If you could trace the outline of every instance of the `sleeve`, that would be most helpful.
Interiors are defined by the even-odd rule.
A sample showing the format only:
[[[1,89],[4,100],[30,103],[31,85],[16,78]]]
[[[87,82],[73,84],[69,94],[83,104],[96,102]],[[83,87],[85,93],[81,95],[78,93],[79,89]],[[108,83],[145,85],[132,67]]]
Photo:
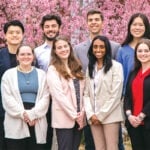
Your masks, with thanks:
[[[77,112],[76,111],[72,105],[72,104],[66,95],[65,95],[62,84],[59,73],[58,73],[54,67],[49,67],[47,75],[47,81],[50,93],[51,93],[52,99],[53,101],[57,101],[57,102],[62,109],[68,116],[74,120],[75,120],[77,116]]]
[[[20,101],[18,97],[18,100],[14,95],[15,89],[14,89],[11,87],[12,83],[11,81],[10,83],[10,74],[8,71],[6,74],[5,72],[2,78],[1,85],[1,86],[2,102],[4,110],[11,116],[18,118],[22,118],[23,119],[24,108],[21,99]],[[13,80],[12,78],[11,80]]]
[[[122,50],[121,46],[118,50],[116,58],[116,60],[122,64],[123,65],[122,54]]]
[[[90,83],[90,79],[88,75],[88,70],[87,68],[86,75],[85,84],[84,97],[83,95],[84,104],[86,115],[88,120],[94,115],[94,111],[91,103],[90,90],[90,86],[89,88],[90,84],[89,81]]]
[[[147,97],[145,101],[146,101],[144,105],[143,106],[143,110],[142,111],[146,116],[150,117],[150,99],[148,98],[149,96],[148,92],[149,93],[150,86],[149,82],[150,84],[150,77],[147,77],[144,81],[144,82],[146,82],[146,86],[147,86],[149,87],[145,87],[145,83],[144,83],[144,88],[143,86],[144,89],[143,90],[145,97],[144,95],[144,100],[146,96]],[[146,80],[146,81],[145,81],[145,80]]]
[[[127,82],[127,85],[124,99],[124,106],[123,104],[124,110],[124,114],[127,110],[131,110],[132,113],[132,101],[131,97],[132,95],[131,90],[131,86],[132,80],[131,82],[133,73],[131,72],[129,76],[129,78]]]
[[[78,45],[74,46],[74,49],[73,49],[75,57],[78,59],[79,59],[78,52]]]
[[[39,85],[40,83],[39,88],[36,101],[35,105],[36,106],[31,109],[32,110],[27,110],[27,112],[29,116],[30,119],[32,120],[40,118],[46,115],[46,114],[48,110],[50,98],[48,88],[46,81],[46,75],[43,71],[41,75],[41,72],[38,72],[39,83]]]
[[[109,115],[110,115],[113,110],[116,109],[117,106],[121,103],[121,99],[123,84],[123,72],[121,64],[117,63],[118,64],[113,64],[112,69],[112,80],[111,89],[112,90],[108,91],[110,95],[110,98],[106,100],[104,104],[101,108],[97,113],[96,115],[97,115],[100,120],[101,121],[102,121]]]

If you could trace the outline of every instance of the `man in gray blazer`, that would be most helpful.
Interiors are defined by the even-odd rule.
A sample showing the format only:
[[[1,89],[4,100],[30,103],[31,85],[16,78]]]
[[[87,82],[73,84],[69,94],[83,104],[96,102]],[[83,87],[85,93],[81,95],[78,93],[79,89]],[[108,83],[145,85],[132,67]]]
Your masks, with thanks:
[[[103,22],[104,18],[102,13],[98,10],[90,10],[87,14],[87,24],[89,32],[89,38],[85,41],[79,44],[74,47],[74,52],[76,56],[81,62],[83,69],[83,70],[85,73],[88,65],[88,58],[87,56],[88,50],[90,46],[92,39],[98,35],[102,34],[101,31],[102,33]],[[95,150],[95,148],[92,136],[89,125],[88,125],[84,128],[85,144],[85,149],[88,150]],[[117,52],[120,46],[120,44],[113,41],[110,41],[111,46],[112,50],[112,58],[115,59],[117,54]],[[122,137],[122,132],[120,132],[119,139],[119,150],[124,150],[123,142]]]

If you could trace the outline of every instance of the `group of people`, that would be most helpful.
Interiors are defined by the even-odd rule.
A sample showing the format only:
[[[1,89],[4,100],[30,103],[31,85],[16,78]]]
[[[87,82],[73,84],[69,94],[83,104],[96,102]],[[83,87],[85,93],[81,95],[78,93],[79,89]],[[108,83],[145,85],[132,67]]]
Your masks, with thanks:
[[[7,22],[4,26],[4,31],[7,47],[0,50],[0,76],[1,80],[0,105],[0,149],[5,150],[52,150],[53,128],[55,128],[58,146],[58,150],[78,150],[82,135],[84,135],[86,150],[124,150],[122,135],[121,124],[124,120],[125,113],[125,123],[130,137],[133,150],[150,150],[149,140],[150,134],[150,97],[149,93],[150,83],[150,26],[148,18],[144,14],[140,13],[133,14],[130,19],[128,25],[128,29],[126,38],[122,45],[113,41],[109,40],[106,36],[102,35],[102,30],[104,18],[102,13],[98,10],[90,10],[87,14],[87,24],[89,32],[89,38],[85,41],[77,45],[73,48],[69,40],[64,36],[59,34],[62,22],[60,16],[49,14],[42,17],[41,26],[45,40],[44,44],[34,49],[28,44],[23,44],[24,26],[19,20],[14,20]]]

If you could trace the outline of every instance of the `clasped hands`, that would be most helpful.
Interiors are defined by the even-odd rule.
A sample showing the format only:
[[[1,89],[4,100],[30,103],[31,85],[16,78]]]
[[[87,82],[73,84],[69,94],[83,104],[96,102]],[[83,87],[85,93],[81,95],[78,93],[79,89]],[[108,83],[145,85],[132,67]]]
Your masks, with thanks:
[[[26,111],[25,113],[24,111],[23,116],[24,117],[23,120],[30,126],[35,126],[36,123],[36,119],[35,119],[31,121]]]
[[[101,123],[95,114],[93,115],[92,116],[90,119],[92,125],[100,125]]]
[[[78,112],[77,115],[76,121],[79,126],[78,130],[79,130],[83,129],[84,125],[84,122],[85,112]]]
[[[129,116],[128,119],[131,125],[136,128],[137,127],[142,123],[143,119],[141,119],[140,113],[138,116],[132,115]]]

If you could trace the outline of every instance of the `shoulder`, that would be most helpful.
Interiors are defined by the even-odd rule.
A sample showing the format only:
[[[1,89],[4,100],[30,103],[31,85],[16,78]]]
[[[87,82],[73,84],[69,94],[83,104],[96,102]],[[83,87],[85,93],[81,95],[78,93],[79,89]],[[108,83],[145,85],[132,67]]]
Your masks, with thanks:
[[[118,51],[119,54],[122,54],[133,53],[133,49],[128,45],[124,45],[120,47]]]
[[[34,49],[35,54],[38,53],[39,50],[43,50],[45,45],[45,43],[39,46]]]
[[[120,47],[119,50],[122,51],[128,49],[130,49],[130,46],[128,45],[124,45]]]
[[[54,65],[50,65],[48,69],[49,70],[56,71],[56,69]]]
[[[17,72],[17,67],[12,67],[14,68],[11,68],[5,71],[3,75],[3,76],[7,77],[5,76],[12,77],[13,77],[13,74]]]
[[[38,74],[45,75],[46,74],[42,69],[38,68],[35,67],[36,70]]]
[[[112,60],[112,68],[122,68],[122,67],[121,63],[115,60]]]
[[[59,74],[54,65],[50,65],[48,68],[48,70],[47,74],[49,75],[56,74],[54,75],[58,74],[57,75]]]
[[[74,49],[82,48],[83,47],[91,45],[90,44],[90,40],[85,40],[87,41],[84,41],[76,45],[75,45]]]
[[[46,77],[46,72],[43,70],[39,68],[37,68],[35,67],[36,70],[39,77],[43,79],[44,78]]]
[[[120,47],[121,46],[120,43],[110,40],[110,45],[113,47]]]
[[[8,48],[4,47],[6,48],[1,48],[0,50],[0,54],[7,53],[8,53]]]

